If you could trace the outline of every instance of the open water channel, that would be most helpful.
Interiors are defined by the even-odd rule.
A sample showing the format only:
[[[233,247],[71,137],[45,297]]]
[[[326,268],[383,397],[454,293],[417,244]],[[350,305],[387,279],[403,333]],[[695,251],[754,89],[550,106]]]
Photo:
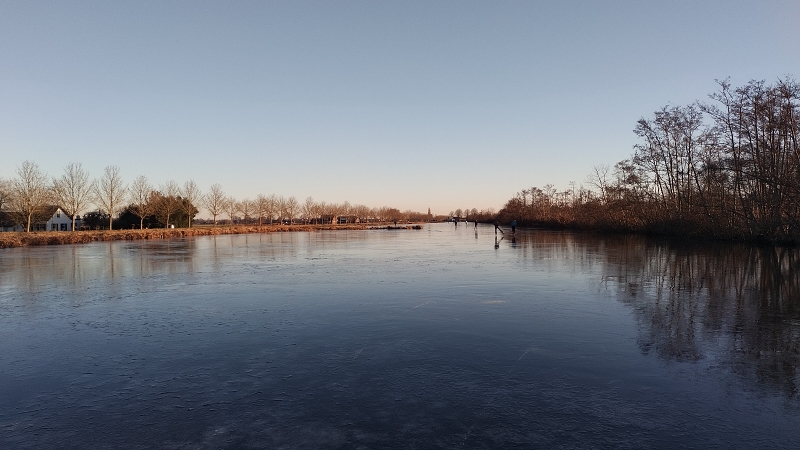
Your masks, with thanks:
[[[0,250],[0,448],[755,448],[797,448],[800,441],[800,256],[799,251],[730,244],[685,244],[627,236],[613,237],[526,229],[497,240],[491,226],[435,224],[418,231],[333,231],[204,237],[173,240],[104,243]]]

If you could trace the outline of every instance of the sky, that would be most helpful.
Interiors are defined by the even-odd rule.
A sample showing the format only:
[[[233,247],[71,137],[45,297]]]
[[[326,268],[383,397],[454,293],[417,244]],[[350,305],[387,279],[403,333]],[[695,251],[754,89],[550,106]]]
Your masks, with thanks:
[[[0,178],[12,178],[23,161],[33,161],[50,176],[59,177],[69,162],[79,162],[95,178],[109,165],[117,165],[128,182],[143,174],[155,185],[193,180],[205,191],[215,182],[236,199],[273,194],[320,201],[386,206],[444,215],[458,208],[498,209],[519,190],[549,184],[566,191],[571,183],[584,184],[594,165],[611,165],[630,156],[638,140],[633,131],[637,121],[666,105],[687,105],[718,90],[717,79],[729,78],[733,85],[800,75],[800,0],[718,1],[256,1],[119,1],[0,1]]]

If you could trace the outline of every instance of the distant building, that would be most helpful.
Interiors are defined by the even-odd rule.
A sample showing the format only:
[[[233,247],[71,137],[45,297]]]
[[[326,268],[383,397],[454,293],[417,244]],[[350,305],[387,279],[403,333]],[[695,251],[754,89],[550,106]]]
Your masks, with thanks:
[[[351,216],[337,216],[336,221],[336,223],[341,224],[355,223],[359,223],[360,221],[358,217],[353,215],[349,215]]]
[[[72,231],[72,218],[68,215],[57,205],[46,206],[39,220],[34,220],[31,224],[31,231]],[[6,232],[17,231],[25,231],[25,226],[17,221],[13,213],[5,212],[0,212],[0,231]],[[81,229],[81,217],[76,215],[75,226],[77,230]]]

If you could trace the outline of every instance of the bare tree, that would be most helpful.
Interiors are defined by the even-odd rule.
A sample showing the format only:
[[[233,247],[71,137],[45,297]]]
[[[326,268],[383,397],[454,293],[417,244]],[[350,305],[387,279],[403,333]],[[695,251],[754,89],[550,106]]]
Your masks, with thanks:
[[[36,163],[25,160],[17,170],[17,177],[12,182],[12,193],[10,207],[19,217],[21,223],[26,223],[26,232],[30,232],[31,223],[44,208],[50,200],[50,193],[48,187],[48,177],[40,171]]]
[[[349,223],[349,217],[351,214],[351,209],[352,209],[351,205],[348,201],[344,201],[340,206],[339,215],[345,217],[345,223]]]
[[[162,207],[167,219],[166,223],[168,229],[169,227],[169,219],[171,215],[178,211],[180,207],[180,199],[177,199],[181,192],[181,189],[175,181],[169,180],[166,185],[161,186],[161,191],[164,196],[164,201]]]
[[[176,182],[171,180],[160,187],[160,192],[162,197],[158,204],[158,213],[164,220],[166,228],[169,228],[171,216],[181,207],[181,201],[179,197],[180,193],[180,189]]]
[[[311,221],[310,220],[314,215],[316,211],[316,204],[311,196],[306,198],[304,203],[302,207],[302,213],[307,223]]]
[[[71,219],[71,230],[75,232],[75,225],[76,215],[85,210],[89,203],[95,188],[94,182],[89,179],[89,174],[82,167],[80,163],[70,163],[65,169],[63,175],[59,178],[53,180],[52,188],[53,200]]]
[[[323,217],[326,210],[326,206],[325,202],[315,202],[314,204],[312,213],[313,217],[313,223],[318,224],[323,223]]]
[[[11,182],[7,180],[0,178],[0,211],[5,210],[6,206],[10,203],[13,191],[13,187]]]
[[[318,223],[327,223],[330,207],[326,202],[322,201],[321,202],[317,202],[316,207],[316,213],[319,219]]]
[[[254,212],[255,208],[255,203],[249,199],[245,199],[238,203],[238,210],[242,213],[245,225],[246,225]]]
[[[360,222],[368,221],[371,213],[371,211],[369,207],[365,205],[358,205],[357,210],[357,215],[359,219],[359,223]]]
[[[276,213],[278,217],[278,222],[282,224],[284,219],[288,214],[286,211],[286,199],[282,196],[276,196],[274,205]]]
[[[269,198],[260,193],[254,203],[254,211],[258,217],[258,226],[262,225],[263,218],[270,212]]]
[[[274,217],[278,214],[279,210],[278,205],[278,201],[277,197],[273,194],[272,194],[266,198],[266,202],[267,210],[266,212],[270,220],[270,224],[272,224]]]
[[[199,189],[193,180],[186,181],[183,188],[179,193],[185,201],[180,204],[183,206],[184,211],[187,215],[188,227],[191,228],[191,223],[194,213],[196,213],[196,204],[200,202],[202,195]]]
[[[151,199],[153,189],[147,180],[145,176],[141,175],[136,178],[130,187],[130,211],[138,217],[140,218],[140,229],[143,229],[143,220],[154,213],[155,206]]]
[[[394,208],[387,207],[386,213],[387,217],[387,220],[390,221],[395,222],[402,219],[402,214],[398,209]]]
[[[592,173],[587,178],[586,182],[600,190],[601,201],[606,204],[607,200],[607,193],[610,182],[610,167],[607,165],[595,165],[592,169]]]
[[[217,223],[217,217],[225,211],[224,207],[226,199],[224,192],[219,184],[213,184],[207,194],[202,199],[203,206],[209,211],[213,218],[214,227]]]
[[[233,226],[236,215],[239,211],[240,204],[232,197],[227,197],[223,204],[223,208],[225,212],[229,217]]]
[[[292,224],[292,220],[299,212],[300,206],[297,200],[294,196],[292,196],[285,200],[284,209],[289,219],[289,224]]]
[[[107,166],[105,170],[104,176],[100,179],[95,188],[95,202],[99,208],[109,215],[109,230],[113,229],[112,228],[114,214],[118,211],[123,201],[127,188],[121,177],[119,167],[115,166]]]
[[[691,214],[695,201],[694,196],[702,191],[699,174],[702,162],[701,158],[704,124],[702,114],[695,106],[682,107],[676,106],[665,106],[650,120],[640,119],[634,131],[644,142],[635,146],[637,150],[635,157],[636,162],[641,164],[653,178],[653,186],[662,201],[664,211],[671,211],[680,217],[684,218]]]

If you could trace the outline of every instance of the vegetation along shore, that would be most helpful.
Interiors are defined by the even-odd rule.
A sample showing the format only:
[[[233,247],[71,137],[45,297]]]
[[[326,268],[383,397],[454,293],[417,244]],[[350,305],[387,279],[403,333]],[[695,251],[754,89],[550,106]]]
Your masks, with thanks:
[[[81,231],[68,233],[54,231],[40,232],[12,232],[0,233],[0,248],[7,248],[48,245],[76,244],[106,241],[165,239],[185,237],[237,234],[283,232],[298,231],[343,230],[389,229],[421,229],[422,225],[393,226],[370,224],[350,224],[282,225],[278,224],[266,225],[253,225],[221,226],[217,227],[207,226],[188,228],[173,228]]]
[[[550,185],[520,190],[498,213],[498,221],[505,222],[516,219],[519,224],[552,226],[593,230],[632,231],[656,234],[794,244],[800,243],[800,84],[788,77],[771,84],[756,80],[736,89],[726,81],[719,81],[720,90],[710,95],[710,103],[698,102],[688,106],[666,106],[649,118],[641,118],[633,131],[640,139],[632,156],[611,166],[597,165],[586,181],[589,188],[573,184],[563,192]]]

